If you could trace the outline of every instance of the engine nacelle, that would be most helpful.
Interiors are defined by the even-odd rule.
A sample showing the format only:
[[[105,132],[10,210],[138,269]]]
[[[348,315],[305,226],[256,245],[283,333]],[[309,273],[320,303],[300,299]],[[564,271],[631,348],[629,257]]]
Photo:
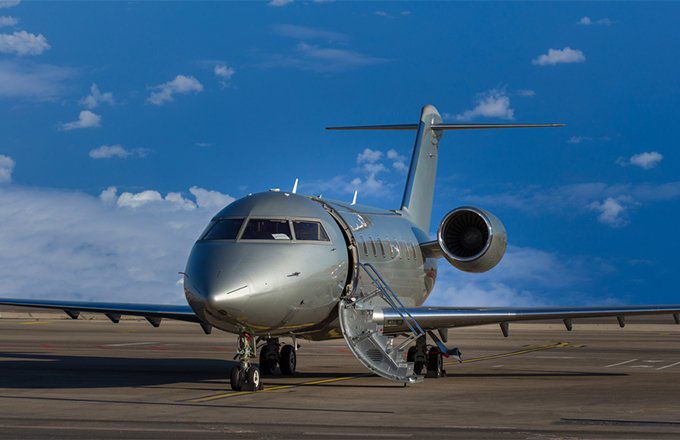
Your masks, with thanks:
[[[445,258],[454,266],[462,271],[478,273],[488,271],[499,263],[505,253],[507,242],[507,237],[505,228],[501,221],[492,214],[480,208],[470,207],[459,207],[449,212],[440,223],[438,231],[438,243]]]

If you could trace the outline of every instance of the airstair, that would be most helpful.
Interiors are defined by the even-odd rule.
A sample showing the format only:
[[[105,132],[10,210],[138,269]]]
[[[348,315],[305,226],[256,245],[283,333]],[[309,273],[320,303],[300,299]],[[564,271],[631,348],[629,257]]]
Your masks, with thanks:
[[[359,263],[359,271],[358,284],[352,293],[341,300],[339,311],[340,325],[347,344],[355,356],[371,371],[390,380],[408,383],[422,382],[423,377],[413,374],[413,363],[406,361],[405,351],[412,342],[425,334],[423,330],[375,267],[369,263]],[[396,341],[396,335],[383,335],[383,326],[376,323],[373,318],[374,312],[379,313],[385,309],[394,309],[409,329],[407,339]]]

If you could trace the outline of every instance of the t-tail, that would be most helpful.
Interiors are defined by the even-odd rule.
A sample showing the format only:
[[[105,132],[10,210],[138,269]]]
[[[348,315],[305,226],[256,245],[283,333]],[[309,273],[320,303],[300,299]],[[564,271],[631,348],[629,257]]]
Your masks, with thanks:
[[[402,200],[401,211],[417,226],[425,232],[429,231],[434,194],[434,189],[437,167],[439,142],[445,130],[491,129],[504,128],[561,127],[565,124],[489,123],[482,124],[466,123],[443,123],[440,114],[433,105],[425,105],[422,109],[419,124],[411,124],[327,127],[328,130],[417,130],[416,140],[413,150],[406,184]]]

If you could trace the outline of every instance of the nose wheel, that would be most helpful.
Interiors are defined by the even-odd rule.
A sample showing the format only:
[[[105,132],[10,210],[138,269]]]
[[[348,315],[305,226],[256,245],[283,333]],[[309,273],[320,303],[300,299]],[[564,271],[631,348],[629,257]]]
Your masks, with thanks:
[[[243,332],[239,335],[238,342],[237,353],[234,359],[238,359],[240,364],[232,368],[230,375],[230,384],[233,391],[256,391],[262,389],[261,373],[258,367],[250,364],[250,359],[255,355],[255,343],[251,335],[247,332]]]

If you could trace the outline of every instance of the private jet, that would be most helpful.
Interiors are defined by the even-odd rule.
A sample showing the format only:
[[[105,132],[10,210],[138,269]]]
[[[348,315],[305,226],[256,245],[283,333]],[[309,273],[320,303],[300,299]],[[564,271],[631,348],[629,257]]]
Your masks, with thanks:
[[[337,201],[276,190],[252,194],[231,203],[216,214],[194,244],[182,275],[187,305],[130,304],[0,298],[1,305],[60,309],[76,320],[81,312],[103,313],[116,324],[123,315],[142,316],[156,328],[164,318],[198,323],[207,334],[214,328],[238,335],[236,358],[240,362],[230,370],[231,389],[255,391],[262,388],[262,375],[295,375],[298,338],[316,341],[343,337],[349,349],[368,370],[389,380],[409,384],[444,375],[443,357],[462,358],[459,349],[448,347],[448,328],[497,324],[507,338],[510,322],[560,319],[569,331],[575,318],[616,317],[622,328],[628,315],[668,314],[680,325],[680,305],[597,307],[474,308],[422,306],[434,288],[440,258],[464,272],[483,273],[495,267],[505,255],[507,236],[503,223],[489,211],[475,206],[455,207],[440,220],[435,240],[429,237],[439,146],[444,132],[456,130],[555,127],[563,124],[445,124],[434,106],[424,106],[417,124],[328,127],[332,130],[414,130],[416,137],[401,206],[397,209],[380,209],[355,203]]]

